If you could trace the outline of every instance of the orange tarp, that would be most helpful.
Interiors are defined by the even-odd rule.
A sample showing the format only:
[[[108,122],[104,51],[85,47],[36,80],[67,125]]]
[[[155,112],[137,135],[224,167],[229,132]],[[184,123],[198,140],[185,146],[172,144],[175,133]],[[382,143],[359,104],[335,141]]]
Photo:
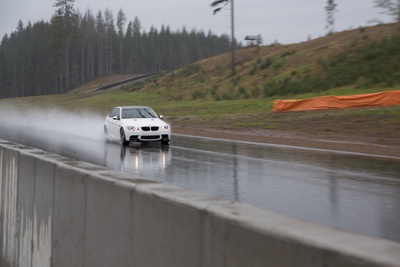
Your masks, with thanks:
[[[273,106],[273,112],[294,111],[312,110],[331,109],[339,109],[359,107],[376,106],[387,106],[400,105],[400,90],[394,90],[392,91],[388,91],[376,93],[366,94],[362,94],[347,96],[326,96],[306,99],[296,100],[275,100]]]

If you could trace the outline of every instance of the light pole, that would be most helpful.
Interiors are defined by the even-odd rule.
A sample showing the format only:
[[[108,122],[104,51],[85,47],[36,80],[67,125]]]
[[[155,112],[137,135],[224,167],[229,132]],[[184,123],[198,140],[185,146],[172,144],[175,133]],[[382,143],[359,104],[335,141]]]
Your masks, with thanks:
[[[213,7],[215,8],[213,12],[215,14],[221,10],[224,7],[229,4],[230,1],[231,5],[231,75],[234,76],[236,72],[235,71],[235,47],[236,45],[234,33],[234,0],[215,0],[215,1],[211,3],[211,7]],[[223,4],[223,6],[221,7],[216,7],[220,5]]]
[[[234,24],[234,0],[231,0],[231,40],[232,44],[231,45],[231,73],[233,77],[236,73],[235,68],[235,45]]]

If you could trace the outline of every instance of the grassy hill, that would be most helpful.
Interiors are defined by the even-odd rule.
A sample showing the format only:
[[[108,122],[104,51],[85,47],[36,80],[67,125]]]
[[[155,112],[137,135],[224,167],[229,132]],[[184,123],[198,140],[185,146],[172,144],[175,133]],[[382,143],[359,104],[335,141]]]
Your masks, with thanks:
[[[162,77],[154,79],[148,83],[132,87],[127,90],[138,90],[156,93],[169,100],[227,100],[272,97],[280,96],[284,97],[307,93],[320,93],[334,88],[351,87],[355,89],[368,89],[394,87],[400,83],[400,38],[395,24],[389,24],[357,29],[341,32],[306,42],[288,45],[274,45],[258,47],[252,47],[237,51],[236,56],[236,75],[231,75],[229,54],[203,60],[187,66]]]

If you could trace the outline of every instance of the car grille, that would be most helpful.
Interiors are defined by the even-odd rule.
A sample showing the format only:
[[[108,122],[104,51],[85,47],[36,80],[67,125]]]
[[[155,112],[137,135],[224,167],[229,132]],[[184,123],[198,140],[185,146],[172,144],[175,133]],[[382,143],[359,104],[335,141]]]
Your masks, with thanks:
[[[158,131],[159,129],[159,127],[157,126],[150,126],[152,127],[148,126],[142,127],[142,130],[145,131],[151,131],[149,130],[154,131]]]
[[[160,139],[160,135],[155,135],[153,136],[141,136],[141,139],[144,140],[156,140]]]

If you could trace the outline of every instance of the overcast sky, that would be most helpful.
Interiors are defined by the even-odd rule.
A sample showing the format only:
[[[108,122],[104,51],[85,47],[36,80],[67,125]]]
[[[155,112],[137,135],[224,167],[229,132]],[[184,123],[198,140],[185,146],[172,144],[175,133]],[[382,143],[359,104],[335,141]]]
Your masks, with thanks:
[[[277,41],[284,44],[306,41],[309,35],[313,39],[326,34],[326,15],[324,10],[327,0],[235,0],[235,37],[241,43],[246,35],[261,35],[265,45]],[[195,29],[207,32],[211,30],[214,34],[230,34],[230,8],[228,7],[214,16],[210,4],[214,0],[96,0],[75,0],[74,8],[83,13],[89,8],[96,14],[99,10],[104,11],[107,7],[113,12],[115,20],[120,7],[124,12],[129,22],[137,16],[141,22],[143,30],[149,30],[151,26],[160,29],[163,24],[170,27],[174,31],[185,26],[188,30]],[[19,19],[27,26],[28,21],[35,22],[40,20],[49,21],[55,10],[54,6],[55,0],[0,0],[0,38],[16,30]],[[335,16],[336,21],[335,25],[336,31],[340,31],[361,26],[373,25],[372,20],[378,20],[386,23],[392,21],[389,17],[380,13],[381,11],[374,7],[373,0],[337,0],[338,10]]]

